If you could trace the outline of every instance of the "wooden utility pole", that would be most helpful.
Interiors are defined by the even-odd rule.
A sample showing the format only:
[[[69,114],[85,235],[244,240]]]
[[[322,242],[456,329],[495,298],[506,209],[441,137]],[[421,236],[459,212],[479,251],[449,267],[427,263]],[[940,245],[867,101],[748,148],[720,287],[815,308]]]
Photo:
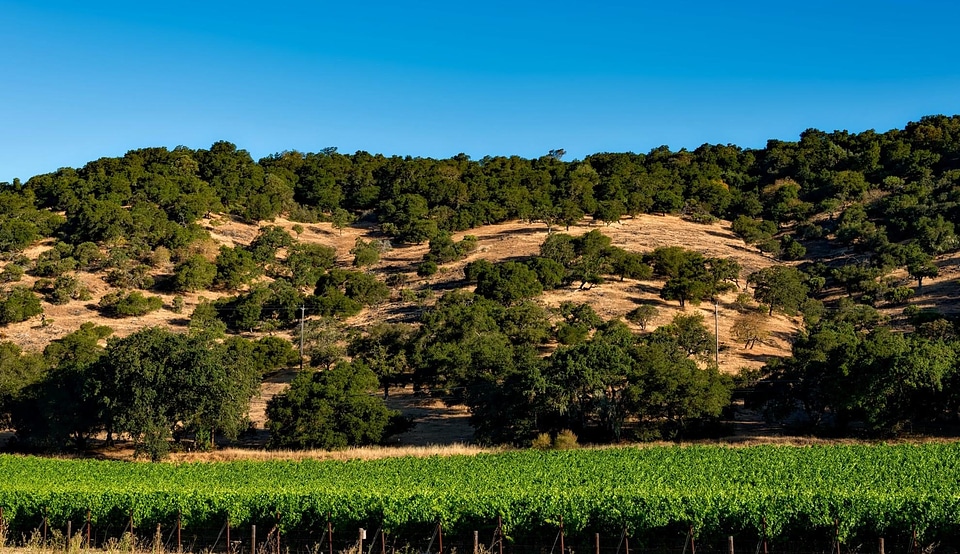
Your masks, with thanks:
[[[719,317],[718,312],[719,300],[714,298],[715,314],[715,362],[719,370]]]
[[[303,371],[304,357],[304,332],[305,310],[305,305],[301,305],[300,310],[301,310],[300,333],[300,371]]]

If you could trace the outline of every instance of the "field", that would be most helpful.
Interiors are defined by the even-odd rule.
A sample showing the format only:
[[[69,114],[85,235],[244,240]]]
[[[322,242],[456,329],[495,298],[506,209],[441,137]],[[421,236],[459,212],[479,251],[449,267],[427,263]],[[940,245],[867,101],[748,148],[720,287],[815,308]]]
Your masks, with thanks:
[[[851,541],[916,534],[925,541],[960,538],[960,446],[949,444],[789,447],[664,447],[558,451],[521,451],[465,456],[339,461],[299,461],[162,464],[64,460],[0,456],[0,505],[11,530],[23,532],[39,526],[46,514],[51,527],[84,521],[89,510],[93,527],[122,529],[131,516],[138,528],[151,529],[158,524],[168,527],[180,516],[184,529],[218,527],[228,516],[234,526],[276,523],[278,512],[284,534],[326,527],[329,520],[339,532],[365,527],[397,535],[420,533],[439,523],[451,533],[492,528],[500,517],[511,541],[557,528],[561,520],[570,535],[600,533],[616,537],[623,529],[638,542],[669,530],[693,528],[698,537],[714,538],[732,535],[783,540],[815,534]]]

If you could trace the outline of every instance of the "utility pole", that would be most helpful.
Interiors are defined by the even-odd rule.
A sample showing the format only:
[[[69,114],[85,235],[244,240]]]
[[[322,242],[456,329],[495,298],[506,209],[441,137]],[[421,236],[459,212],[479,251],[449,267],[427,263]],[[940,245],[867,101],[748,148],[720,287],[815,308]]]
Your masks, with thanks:
[[[305,305],[301,305],[300,310],[301,310],[300,333],[300,371],[303,371],[304,351],[304,332],[305,310]]]
[[[718,312],[719,300],[715,298],[714,300],[715,310],[715,341],[716,339],[715,348],[715,360],[718,370],[719,368],[719,317]]]

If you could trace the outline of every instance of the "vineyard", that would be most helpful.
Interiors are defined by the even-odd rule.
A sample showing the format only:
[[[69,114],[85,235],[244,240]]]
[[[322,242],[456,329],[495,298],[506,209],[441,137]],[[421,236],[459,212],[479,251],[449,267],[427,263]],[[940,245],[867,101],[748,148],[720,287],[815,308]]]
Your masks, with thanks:
[[[852,541],[914,534],[928,543],[939,540],[954,542],[960,535],[960,446],[949,444],[807,447],[661,447],[551,452],[523,451],[467,457],[397,458],[372,461],[320,462],[238,462],[183,465],[64,460],[0,456],[0,507],[11,536],[18,537],[43,524],[63,527],[69,522],[119,530],[130,523],[145,530],[178,522],[185,530],[217,527],[228,518],[235,528],[260,524],[262,530],[278,524],[284,534],[332,528],[348,534],[363,526],[397,536],[421,536],[439,525],[450,534],[490,528],[501,520],[507,543],[563,526],[570,535],[630,536],[637,546],[668,530],[692,528],[697,536],[709,539],[733,535],[784,540],[816,534]]]

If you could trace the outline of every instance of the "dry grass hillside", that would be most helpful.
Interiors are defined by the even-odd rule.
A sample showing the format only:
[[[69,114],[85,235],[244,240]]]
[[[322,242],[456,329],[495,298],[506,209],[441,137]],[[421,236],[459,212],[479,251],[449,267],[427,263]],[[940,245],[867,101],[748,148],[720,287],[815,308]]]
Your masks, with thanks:
[[[14,342],[26,350],[42,350],[48,343],[77,329],[82,323],[90,321],[114,328],[114,336],[125,336],[141,328],[156,325],[183,328],[188,322],[190,312],[202,298],[212,299],[225,294],[214,291],[184,294],[185,306],[182,314],[172,311],[174,292],[150,291],[164,299],[164,309],[140,317],[106,318],[95,308],[100,298],[115,290],[103,280],[103,274],[79,271],[75,274],[92,293],[92,299],[59,305],[43,302],[45,324],[41,325],[41,317],[1,328],[2,339]],[[612,238],[614,244],[630,251],[643,252],[662,246],[680,246],[700,251],[706,255],[735,258],[744,267],[744,275],[775,263],[772,259],[747,246],[730,232],[728,222],[706,225],[688,222],[676,217],[646,215],[607,226],[595,226],[587,222],[565,231],[576,236],[597,228]],[[416,267],[428,249],[426,244],[398,246],[385,253],[371,271],[383,275],[400,272],[408,274],[410,289],[434,289],[439,296],[443,291],[463,286],[463,268],[469,262],[478,259],[501,261],[535,256],[547,234],[545,225],[513,222],[477,228],[455,236],[459,240],[464,234],[473,234],[479,241],[477,250],[464,260],[442,265],[438,274],[428,278],[417,278]],[[657,304],[659,314],[651,327],[669,322],[679,309],[676,303],[667,303],[659,298],[660,281],[609,280],[603,284],[583,289],[573,286],[548,292],[540,300],[550,308],[566,301],[590,303],[603,318],[621,317],[642,301]],[[737,293],[732,291],[724,297],[719,307],[721,354],[720,364],[723,371],[734,372],[740,367],[761,365],[765,357],[788,354],[787,338],[796,328],[796,321],[780,316],[771,318],[772,337],[770,343],[745,351],[729,338],[729,326],[736,313],[733,303]],[[298,239],[303,242],[324,244],[335,248],[341,265],[348,266],[353,258],[349,252],[357,238],[380,238],[371,226],[353,226],[337,231],[328,223],[306,224]],[[215,243],[231,246],[249,244],[257,234],[259,226],[217,217],[203,221]],[[360,326],[376,320],[409,320],[412,306],[397,300],[359,314],[348,322]],[[713,324],[713,305],[687,306],[687,312],[702,311],[708,323]],[[53,244],[46,240],[27,251],[26,255],[33,260]],[[279,219],[271,223],[292,232],[295,222]],[[21,284],[32,285],[37,279],[26,274]]]
[[[82,323],[90,321],[114,328],[114,336],[124,336],[148,326],[164,326],[184,330],[192,310],[202,298],[214,298],[224,293],[206,291],[184,295],[185,305],[181,314],[172,311],[174,293],[151,291],[164,299],[164,308],[144,316],[118,319],[103,317],[96,307],[101,297],[114,289],[103,280],[103,274],[79,272],[75,275],[91,290],[93,299],[60,305],[43,302],[44,321],[38,316],[28,321],[0,328],[0,340],[12,341],[26,350],[41,351],[48,343],[79,328]],[[662,246],[681,246],[710,256],[735,258],[744,268],[740,286],[744,286],[747,273],[778,263],[745,244],[730,231],[730,223],[698,224],[672,216],[644,215],[606,226],[594,225],[588,220],[565,231],[575,236],[596,229],[611,237],[614,245],[636,252],[646,252]],[[453,237],[458,240],[467,233],[478,237],[478,248],[465,260],[443,265],[437,274],[429,278],[416,277],[416,267],[428,249],[427,245],[400,245],[383,254],[380,262],[369,270],[381,275],[407,273],[408,287],[415,290],[432,289],[434,299],[447,290],[464,286],[463,267],[472,260],[506,261],[536,255],[548,231],[543,224],[513,222],[477,228]],[[647,330],[669,322],[679,310],[677,304],[659,299],[660,281],[610,280],[603,284],[583,289],[572,286],[548,292],[538,300],[548,307],[556,307],[566,301],[590,303],[603,318],[622,317],[640,302],[654,303],[660,312]],[[732,374],[745,367],[757,368],[771,357],[789,355],[791,337],[796,331],[800,320],[778,315],[769,318],[770,339],[748,350],[731,337],[730,328],[738,312],[735,302],[738,290],[725,294],[718,307],[721,370]],[[448,407],[439,402],[415,397],[408,391],[398,391],[390,403],[415,418],[419,425],[398,439],[399,444],[414,445],[467,442],[471,439],[466,410]],[[347,267],[353,258],[349,252],[357,239],[381,238],[372,226],[357,225],[338,231],[328,223],[305,224],[299,236],[293,230],[295,223],[282,218],[270,223],[284,228],[301,241],[324,244],[336,248],[339,263]],[[202,220],[213,240],[208,249],[212,260],[217,245],[247,245],[255,238],[259,227],[218,216]],[[956,296],[956,278],[960,270],[957,260],[941,260],[941,277],[929,281],[911,302],[923,306],[935,303],[940,295]],[[359,327],[375,321],[412,321],[420,305],[401,301],[397,292],[393,301],[365,311],[346,323]],[[292,372],[282,372],[263,383],[261,397],[254,400],[250,416],[255,425],[263,430],[265,401],[288,386]],[[701,312],[710,328],[714,326],[714,305],[687,306],[686,313]],[[33,260],[52,243],[46,240],[25,253]],[[157,269],[158,276],[172,271],[172,266]],[[36,278],[25,276],[22,284],[32,285]]]

